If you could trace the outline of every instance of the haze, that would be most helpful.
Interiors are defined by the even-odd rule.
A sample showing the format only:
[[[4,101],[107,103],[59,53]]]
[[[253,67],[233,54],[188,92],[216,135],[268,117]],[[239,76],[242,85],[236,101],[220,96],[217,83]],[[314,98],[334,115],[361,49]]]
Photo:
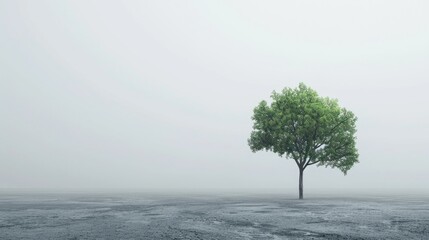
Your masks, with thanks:
[[[332,189],[345,190],[362,189],[427,190],[429,115],[428,107],[429,51],[429,1],[167,1],[0,1],[0,189],[145,189],[170,190],[251,189],[289,189],[295,195],[298,185],[298,169],[292,160],[281,158],[270,152],[252,153],[247,144],[252,124],[251,117],[253,108],[262,100],[268,100],[272,91],[305,83],[323,95],[338,99],[341,105],[354,112],[358,118],[357,145],[361,160],[345,176],[337,169],[311,167],[305,171],[304,184],[306,189]]]

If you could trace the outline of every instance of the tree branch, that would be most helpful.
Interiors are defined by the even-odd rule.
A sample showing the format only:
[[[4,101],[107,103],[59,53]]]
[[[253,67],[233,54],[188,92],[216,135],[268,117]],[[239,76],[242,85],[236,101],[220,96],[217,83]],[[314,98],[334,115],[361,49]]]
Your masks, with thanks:
[[[306,165],[305,164],[304,169],[308,166],[313,165],[321,161],[319,160],[317,161],[315,161],[310,163],[310,161],[308,161]]]
[[[350,119],[351,118],[347,118],[345,119],[342,121],[341,121],[332,128],[329,132],[328,136],[331,136],[334,130],[342,124],[346,122],[346,121]],[[315,144],[315,149],[317,149],[324,144],[328,143],[327,142],[326,139],[327,141],[326,137],[320,144],[316,145]],[[329,140],[330,142],[330,139]]]
[[[304,163],[303,162],[302,157],[303,151],[299,142],[298,143],[298,138],[296,130],[295,125],[297,122],[294,121],[292,124],[293,136],[295,137],[294,144],[295,147],[300,156],[299,158],[299,162],[298,164],[298,160],[296,157],[295,160],[300,168],[301,167],[302,167]]]
[[[295,161],[298,166],[299,168],[300,166],[300,165],[297,159],[294,158]]]

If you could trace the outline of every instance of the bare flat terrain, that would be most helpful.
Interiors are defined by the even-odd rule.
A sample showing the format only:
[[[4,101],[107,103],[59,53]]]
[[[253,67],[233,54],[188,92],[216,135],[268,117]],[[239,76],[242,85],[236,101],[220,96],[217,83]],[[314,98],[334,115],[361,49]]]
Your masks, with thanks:
[[[197,195],[101,194],[96,195],[84,194],[0,194],[0,239],[381,239],[429,239],[429,198],[420,196],[351,197],[341,198],[312,196],[302,201],[296,200],[295,196],[275,195]]]

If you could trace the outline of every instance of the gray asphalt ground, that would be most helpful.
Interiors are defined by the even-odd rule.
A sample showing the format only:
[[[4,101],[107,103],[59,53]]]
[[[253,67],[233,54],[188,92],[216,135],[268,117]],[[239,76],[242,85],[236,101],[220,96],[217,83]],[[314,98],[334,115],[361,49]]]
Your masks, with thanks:
[[[429,198],[420,196],[348,197],[321,197],[313,196],[301,201],[292,196],[276,195],[204,195],[108,194],[91,195],[87,194],[0,194],[0,239],[202,239],[206,240],[215,239],[429,239]]]

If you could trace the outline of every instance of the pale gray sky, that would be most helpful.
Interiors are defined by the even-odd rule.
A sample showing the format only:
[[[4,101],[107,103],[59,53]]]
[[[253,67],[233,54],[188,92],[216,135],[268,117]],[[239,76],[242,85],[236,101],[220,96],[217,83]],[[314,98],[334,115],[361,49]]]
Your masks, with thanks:
[[[358,146],[361,161],[344,177],[339,170],[313,167],[305,171],[304,188],[336,188],[347,189],[376,188],[427,188],[429,161],[428,147],[429,97],[427,91],[429,84],[429,1],[132,1],[1,1],[0,8],[0,188],[107,188],[168,189],[295,188],[298,184],[298,170],[294,162],[266,152],[252,153],[247,145],[252,123],[250,118],[254,107],[261,100],[268,99],[272,91],[305,83],[323,95],[339,99],[340,104],[358,115]]]

